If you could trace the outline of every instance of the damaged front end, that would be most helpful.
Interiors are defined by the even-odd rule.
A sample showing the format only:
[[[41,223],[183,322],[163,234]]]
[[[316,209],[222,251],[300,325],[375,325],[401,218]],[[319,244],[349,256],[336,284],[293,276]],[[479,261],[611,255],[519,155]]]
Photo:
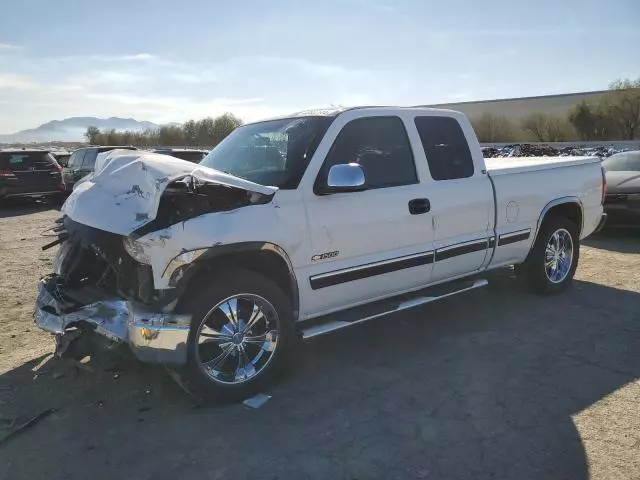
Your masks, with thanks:
[[[60,246],[54,261],[54,272],[41,280],[34,315],[36,325],[56,336],[59,355],[70,340],[91,331],[112,342],[127,343],[138,358],[144,361],[171,364],[184,364],[186,360],[186,346],[190,325],[190,316],[176,312],[176,305],[185,285],[159,289],[154,286],[154,268],[165,268],[160,262],[151,258],[138,240],[149,234],[207,213],[226,211],[270,201],[276,188],[262,186],[187,162],[159,155],[127,151],[120,153],[114,152],[96,162],[96,171],[79,182],[62,209],[63,216],[49,232],[57,238],[42,249]]]
[[[128,343],[136,356],[142,361],[175,364],[183,364],[186,360],[186,345],[191,317],[168,311],[172,305],[172,297],[154,289],[150,266],[135,262],[124,250],[122,236],[102,231],[74,222],[67,217],[63,217],[56,228],[61,245],[54,261],[54,273],[43,278],[40,282],[34,317],[36,324],[42,329],[57,336],[57,353],[61,355],[69,342],[87,331],[92,331],[111,341]]]

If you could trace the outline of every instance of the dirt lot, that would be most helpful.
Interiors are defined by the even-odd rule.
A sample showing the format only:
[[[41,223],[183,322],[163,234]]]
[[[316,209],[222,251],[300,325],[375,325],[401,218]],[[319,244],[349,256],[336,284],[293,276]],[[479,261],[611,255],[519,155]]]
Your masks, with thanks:
[[[586,241],[573,290],[550,298],[529,294],[505,271],[489,275],[491,287],[312,341],[302,347],[294,372],[268,393],[274,397],[256,411],[240,405],[197,406],[166,376],[162,368],[140,364],[118,350],[98,356],[80,368],[51,358],[52,339],[32,326],[31,315],[37,278],[50,270],[52,253],[39,250],[46,240],[39,235],[59,213],[42,207],[0,212],[0,438],[11,429],[50,407],[57,410],[30,428],[0,444],[0,479],[99,479],[226,478],[416,479],[553,478],[640,479],[640,235],[631,231],[608,233]]]

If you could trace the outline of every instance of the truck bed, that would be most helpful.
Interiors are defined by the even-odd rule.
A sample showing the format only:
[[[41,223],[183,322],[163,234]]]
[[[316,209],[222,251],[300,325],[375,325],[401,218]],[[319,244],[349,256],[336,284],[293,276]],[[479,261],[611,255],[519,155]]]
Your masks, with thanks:
[[[581,156],[583,157],[513,157],[491,158],[485,158],[485,162],[487,170],[492,176],[527,172],[543,170],[594,163],[599,163],[600,159],[597,157]]]

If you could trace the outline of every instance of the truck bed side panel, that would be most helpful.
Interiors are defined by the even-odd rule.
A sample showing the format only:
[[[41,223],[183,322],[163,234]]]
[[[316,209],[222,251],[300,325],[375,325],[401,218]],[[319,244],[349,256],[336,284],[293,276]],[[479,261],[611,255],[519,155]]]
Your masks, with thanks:
[[[601,199],[602,189],[600,164],[588,162],[563,166],[557,166],[547,169],[515,169],[511,172],[501,170],[500,174],[494,175],[489,172],[495,186],[496,202],[496,251],[491,262],[490,268],[524,261],[535,239],[543,211],[549,203],[562,199],[577,199],[583,209],[583,222],[579,227],[582,239],[592,233],[598,225],[602,212]]]

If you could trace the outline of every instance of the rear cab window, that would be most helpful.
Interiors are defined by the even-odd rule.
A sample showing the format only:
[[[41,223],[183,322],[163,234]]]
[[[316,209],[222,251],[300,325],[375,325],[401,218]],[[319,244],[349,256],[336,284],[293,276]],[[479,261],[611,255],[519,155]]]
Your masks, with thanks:
[[[433,179],[438,181],[467,178],[474,175],[474,165],[468,142],[460,125],[456,119],[451,117],[431,116],[419,116],[414,119],[415,125],[418,131],[427,161],[429,170]]]

